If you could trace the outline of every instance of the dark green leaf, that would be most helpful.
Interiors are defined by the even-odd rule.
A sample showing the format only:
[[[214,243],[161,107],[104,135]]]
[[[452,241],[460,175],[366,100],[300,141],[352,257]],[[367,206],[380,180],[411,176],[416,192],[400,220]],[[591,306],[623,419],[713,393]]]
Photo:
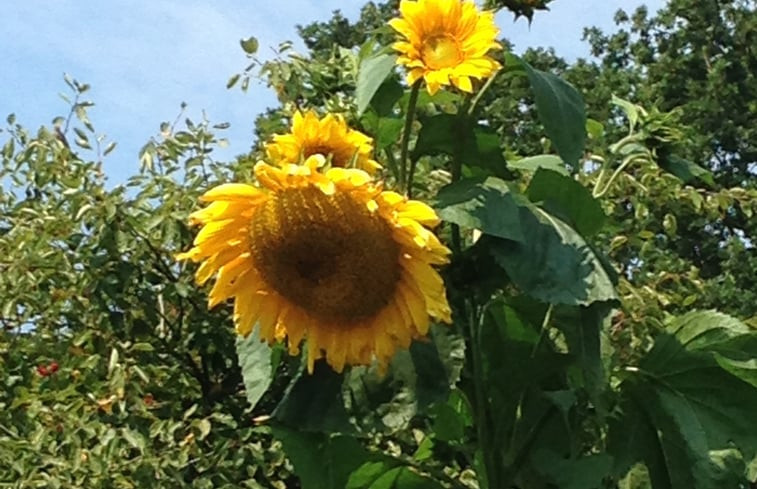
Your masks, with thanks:
[[[272,380],[271,349],[268,344],[260,340],[257,326],[249,336],[244,339],[237,337],[236,344],[236,349],[244,383],[246,396],[251,407],[254,408],[268,388]]]
[[[471,127],[464,122],[460,117],[452,114],[440,114],[431,117],[421,118],[422,125],[413,151],[412,158],[417,159],[424,155],[433,155],[442,154],[453,155],[460,143],[469,140],[471,136]]]
[[[456,411],[453,407],[447,404],[439,404],[434,410],[435,415],[432,429],[437,439],[448,442],[461,442],[464,436],[465,424],[465,420],[461,414]]]
[[[565,459],[551,449],[538,449],[532,456],[532,462],[536,468],[560,489],[600,489],[604,487],[603,480],[610,472],[612,465],[612,457],[605,454],[591,455],[576,459]]]
[[[696,180],[703,182],[711,187],[715,186],[712,174],[707,170],[692,162],[674,155],[668,155],[667,158],[660,159],[658,163],[661,168],[677,177],[685,183],[691,183]]]
[[[550,170],[541,169],[536,172],[529,185],[527,192],[528,197],[533,201],[542,203],[543,207],[551,213],[564,219],[584,236],[590,236],[601,230],[606,217],[599,201],[593,197],[590,191],[571,177],[565,176]]]
[[[354,438],[346,436],[312,433],[306,433],[278,426],[274,426],[273,434],[282,444],[287,455],[291,460],[297,475],[300,479],[303,489],[322,489],[329,488],[338,489],[346,487],[351,474],[369,460],[369,455],[365,448]]]
[[[410,350],[416,377],[415,393],[418,405],[418,409],[423,410],[435,402],[442,401],[448,397],[450,388],[449,382],[444,364],[443,364],[435,344],[431,341],[414,341],[411,345]]]
[[[575,358],[580,369],[580,377],[574,379],[580,387],[585,388],[600,416],[606,414],[602,394],[607,388],[601,345],[601,335],[608,330],[610,316],[613,310],[613,303],[596,302],[587,307],[571,308],[562,308],[555,314],[554,321],[555,326],[563,333],[570,354]]]
[[[362,114],[369,104],[383,82],[391,73],[396,61],[396,56],[385,54],[378,54],[361,61],[358,71],[357,83],[355,96],[356,96],[357,111],[358,115]]]
[[[370,102],[370,106],[375,110],[378,115],[382,117],[394,115],[394,108],[396,104],[404,94],[404,90],[402,86],[395,77],[389,77],[382,83],[374,95]]]
[[[574,168],[578,168],[580,159],[583,153],[586,136],[586,117],[583,97],[572,85],[556,75],[538,70],[516,56],[509,54],[507,58],[508,64],[520,65],[525,71],[533,89],[538,114],[548,136],[564,161]]]
[[[355,430],[350,423],[345,409],[342,394],[342,388],[343,376],[333,371],[326,363],[321,361],[316,363],[312,375],[303,369],[291,383],[284,397],[273,413],[273,418],[280,424],[303,431],[334,432],[351,432]]]
[[[654,488],[703,488],[737,487],[743,481],[744,460],[751,460],[757,452],[757,433],[753,428],[757,423],[757,389],[753,385],[740,379],[742,372],[723,367],[716,359],[740,340],[751,339],[752,334],[745,326],[726,316],[708,311],[688,314],[672,322],[667,332],[657,339],[652,349],[640,362],[639,373],[621,384],[624,399],[621,418],[612,424],[610,431],[610,449],[619,459],[619,469],[625,470],[634,462],[643,460],[647,464]],[[740,456],[734,449],[742,451]]]
[[[445,154],[458,157],[462,164],[473,167],[486,169],[496,176],[507,176],[507,164],[504,158],[499,135],[490,127],[474,123],[469,119],[455,114],[439,114],[431,117],[421,118],[422,126],[411,157],[416,160],[424,155]]]
[[[403,119],[387,117],[380,117],[377,122],[377,127],[375,135],[375,143],[377,149],[383,149],[393,144],[396,144],[399,139],[404,123]]]
[[[596,254],[576,231],[559,219],[536,207],[523,206],[518,209],[520,226],[523,237],[519,242],[500,240],[493,240],[489,243],[491,252],[500,265],[504,268],[512,281],[524,292],[535,298],[551,304],[588,305],[594,302],[615,301],[617,297],[612,281]]]
[[[442,188],[437,197],[437,207],[440,216],[443,220],[454,223],[466,228],[479,229],[485,234],[520,242],[525,240],[520,220],[521,201],[526,202],[523,197],[512,191],[509,185],[503,180],[493,177],[464,179]]]
[[[364,489],[368,488],[375,489],[381,486],[377,486],[374,484],[396,465],[389,462],[380,462],[368,462],[362,465],[350,475],[346,488],[347,489]]]

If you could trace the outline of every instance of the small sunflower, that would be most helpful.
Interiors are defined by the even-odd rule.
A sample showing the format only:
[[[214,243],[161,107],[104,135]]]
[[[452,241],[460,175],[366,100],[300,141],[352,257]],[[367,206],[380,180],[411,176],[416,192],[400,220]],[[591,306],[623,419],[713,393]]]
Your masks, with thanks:
[[[397,63],[406,66],[409,71],[407,79],[410,86],[421,78],[425,79],[428,91],[432,96],[442,86],[451,84],[466,92],[473,92],[471,78],[486,79],[493,75],[500,67],[499,63],[486,54],[493,49],[501,49],[501,45],[496,41],[499,31],[494,22],[494,14],[490,12],[480,12],[472,0],[401,0],[399,7],[400,16],[389,21],[390,26],[405,38],[392,46],[400,53]]]
[[[278,168],[262,162],[255,165],[255,175],[261,187],[231,182],[211,189],[200,198],[210,205],[190,215],[190,223],[203,225],[194,242],[194,247],[176,257],[202,263],[195,274],[197,283],[202,284],[218,273],[209,297],[209,308],[234,297],[234,319],[237,332],[246,337],[257,323],[261,338],[270,343],[287,337],[290,354],[298,354],[301,341],[306,338],[308,367],[311,372],[315,361],[323,357],[338,372],[346,365],[367,365],[375,359],[385,368],[397,348],[407,348],[412,339],[427,335],[431,316],[449,323],[450,313],[442,278],[431,266],[447,263],[449,251],[427,227],[439,223],[435,212],[425,204],[381,189],[364,170],[332,168],[324,172],[318,170],[327,161],[320,155],[309,157],[303,165],[288,164]]]
[[[266,151],[268,156],[274,163],[285,164],[299,163],[314,155],[319,154],[331,159],[331,166],[345,168],[353,165],[372,174],[381,167],[372,157],[374,148],[372,138],[356,130],[351,129],[340,114],[328,114],[320,119],[314,111],[308,111],[304,114],[298,111],[293,114],[291,133],[273,136],[273,142],[266,144]]]

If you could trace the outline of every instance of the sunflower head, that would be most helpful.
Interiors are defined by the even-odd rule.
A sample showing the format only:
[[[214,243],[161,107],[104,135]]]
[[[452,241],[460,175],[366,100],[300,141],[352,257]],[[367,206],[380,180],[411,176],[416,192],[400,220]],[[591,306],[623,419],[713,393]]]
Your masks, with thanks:
[[[485,79],[493,75],[500,67],[499,63],[486,54],[493,49],[501,49],[501,45],[496,41],[499,31],[494,22],[494,14],[490,12],[480,12],[472,0],[401,0],[399,8],[400,17],[392,19],[389,23],[404,39],[395,43],[393,47],[400,53],[397,63],[405,66],[408,70],[408,83],[412,85],[421,78],[425,80],[428,92],[433,95],[442,86],[451,84],[466,92],[473,91],[471,78]]]
[[[421,202],[410,200],[394,192],[383,191],[364,170],[337,168],[321,171],[326,159],[320,155],[308,157],[304,165],[289,164],[278,167],[259,162],[254,169],[260,187],[244,184],[227,184],[211,189],[201,198],[210,205],[192,214],[189,221],[202,225],[191,249],[177,257],[201,263],[195,278],[200,285],[217,275],[208,299],[211,307],[233,297],[235,326],[239,334],[248,335],[257,323],[261,338],[271,342],[287,338],[290,353],[297,354],[304,339],[310,371],[317,359],[323,357],[337,371],[350,364],[366,365],[375,360],[385,368],[397,348],[407,348],[412,340],[427,333],[431,316],[449,323],[450,313],[441,276],[431,266],[446,263],[449,252],[428,228],[439,221],[433,210]]]
[[[314,155],[320,155],[331,159],[331,166],[344,168],[353,166],[371,173],[382,167],[372,158],[373,150],[373,142],[371,138],[360,132],[349,127],[341,115],[329,114],[320,119],[314,111],[309,111],[304,114],[298,111],[293,114],[291,132],[286,134],[273,136],[273,142],[266,144],[266,151],[269,158],[273,163],[282,164],[299,163]]]

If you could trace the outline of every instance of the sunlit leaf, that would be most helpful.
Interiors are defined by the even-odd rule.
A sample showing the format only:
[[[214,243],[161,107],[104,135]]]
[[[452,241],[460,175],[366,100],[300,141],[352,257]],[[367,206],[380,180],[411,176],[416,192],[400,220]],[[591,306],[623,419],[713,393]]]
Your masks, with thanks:
[[[378,54],[362,60],[358,69],[357,85],[355,94],[358,114],[363,113],[384,81],[391,73],[396,61],[396,56],[387,54]]]
[[[252,333],[245,338],[238,337],[236,341],[236,349],[239,365],[240,366],[245,387],[245,394],[250,405],[253,409],[267,390],[272,380],[273,369],[271,363],[271,349],[268,344],[260,340],[258,328],[255,328]]]

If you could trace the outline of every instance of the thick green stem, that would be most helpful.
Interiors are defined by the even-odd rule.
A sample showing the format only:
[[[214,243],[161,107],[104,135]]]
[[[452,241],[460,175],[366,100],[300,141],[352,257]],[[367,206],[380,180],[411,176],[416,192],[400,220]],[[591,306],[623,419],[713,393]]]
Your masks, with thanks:
[[[412,86],[406,114],[406,116],[401,143],[401,152],[399,164],[400,176],[399,181],[400,187],[407,191],[409,187],[407,161],[412,124],[414,120],[415,113],[421,82],[423,80],[418,80]]]

